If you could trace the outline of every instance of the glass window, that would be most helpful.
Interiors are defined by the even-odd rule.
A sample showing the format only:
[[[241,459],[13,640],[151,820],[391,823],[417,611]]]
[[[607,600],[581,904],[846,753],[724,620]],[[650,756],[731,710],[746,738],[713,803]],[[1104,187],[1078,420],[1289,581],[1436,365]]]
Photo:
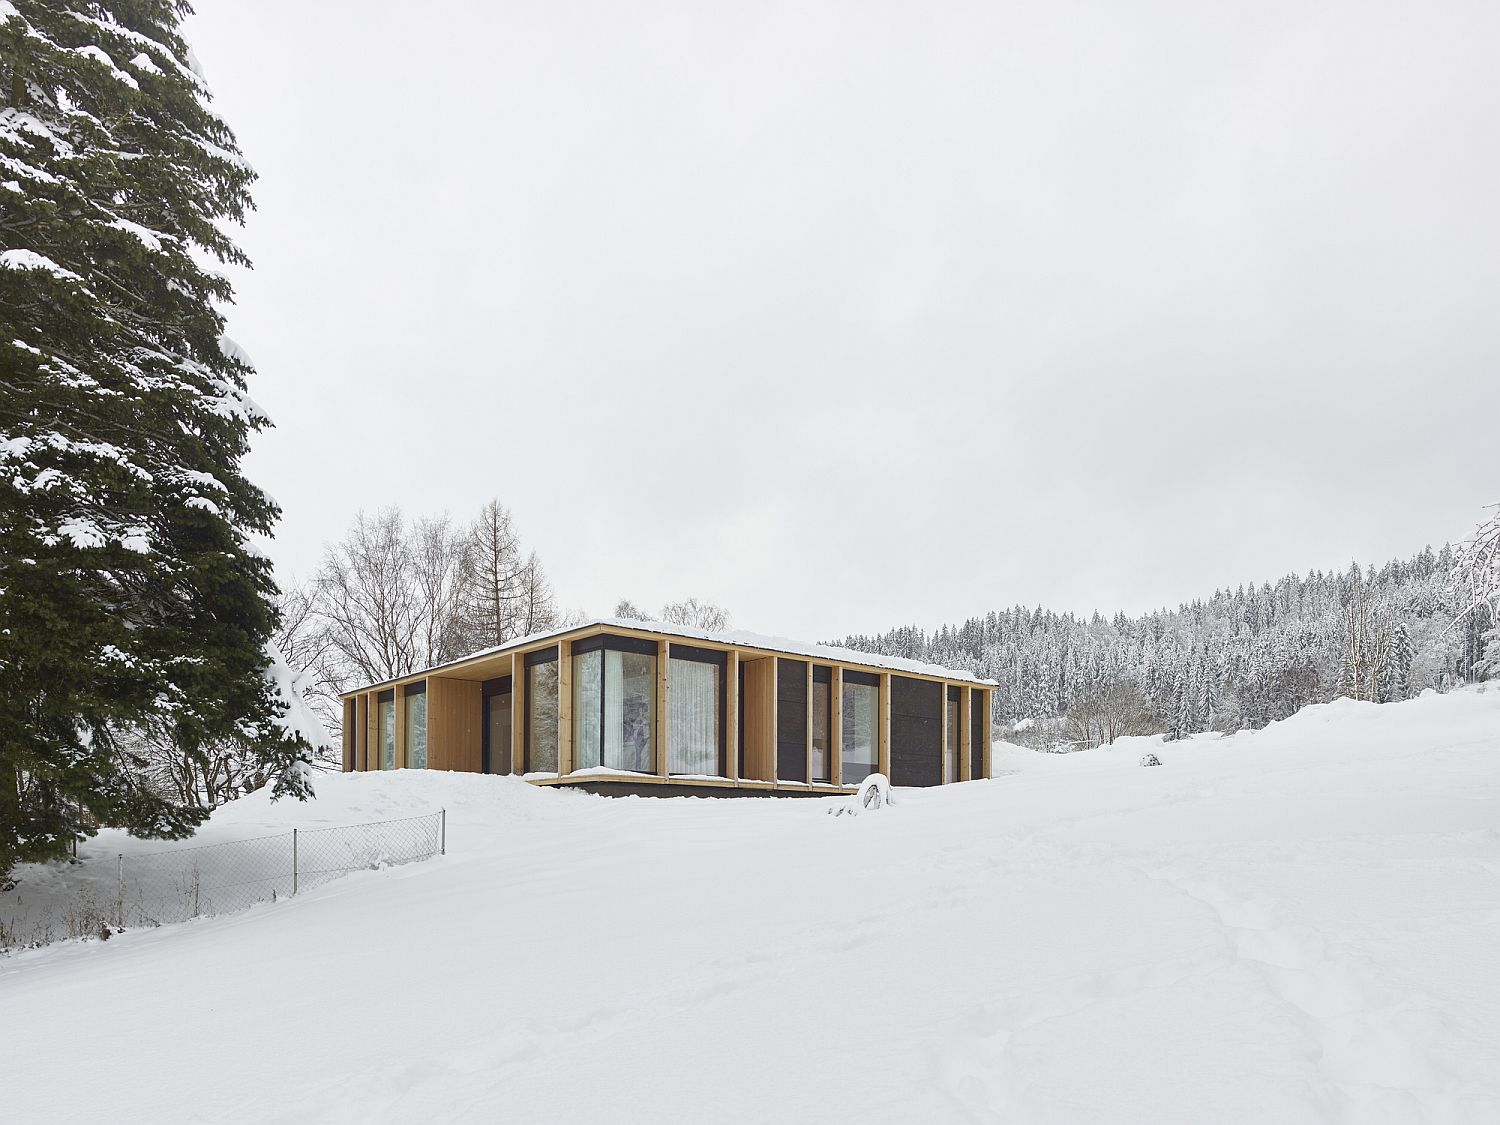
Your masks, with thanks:
[[[576,769],[603,767],[634,772],[653,772],[656,678],[656,656],[652,653],[605,648],[574,654],[574,764]]]
[[[405,695],[405,727],[406,767],[414,769],[426,769],[428,764],[427,745],[427,699],[425,685],[421,685],[417,690],[407,689]]]
[[[946,734],[944,752],[944,784],[959,781],[960,702],[950,690],[946,706]]]
[[[841,780],[844,785],[857,785],[878,768],[878,683],[866,683],[851,679],[853,674],[846,672],[841,695],[842,711]]]
[[[378,701],[378,742],[381,749],[381,770],[392,770],[396,768],[395,696],[393,691],[380,695]]]
[[[525,670],[527,678],[525,696],[527,724],[526,731],[526,772],[554,773],[558,770],[559,722],[559,667],[555,649],[550,656],[537,663],[528,663]]]
[[[488,695],[486,699],[486,715],[489,756],[489,772],[493,774],[511,774],[513,749],[512,744],[512,693],[508,689]]]
[[[831,669],[815,667],[812,689],[812,779],[815,783],[831,781]]]
[[[670,773],[717,776],[721,774],[721,668],[717,663],[673,657],[670,661]]]

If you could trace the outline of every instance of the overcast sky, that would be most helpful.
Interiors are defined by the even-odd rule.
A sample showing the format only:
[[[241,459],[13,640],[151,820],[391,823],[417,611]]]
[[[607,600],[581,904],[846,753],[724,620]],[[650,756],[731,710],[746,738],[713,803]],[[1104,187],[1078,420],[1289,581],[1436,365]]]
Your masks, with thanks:
[[[361,507],[468,516],[495,495],[511,508],[567,608],[607,615],[621,596],[649,608],[689,594],[723,603],[742,627],[818,640],[912,622],[929,626],[1021,602],[1089,612],[1173,605],[1227,584],[1387,558],[1467,534],[1500,491],[1500,206],[1500,4],[1455,2],[815,3],[202,0],[188,30],[224,116],[260,175],[230,332],[258,363],[252,392],[278,423],[258,440],[248,469],[285,509],[273,554],[282,577],[305,577]]]

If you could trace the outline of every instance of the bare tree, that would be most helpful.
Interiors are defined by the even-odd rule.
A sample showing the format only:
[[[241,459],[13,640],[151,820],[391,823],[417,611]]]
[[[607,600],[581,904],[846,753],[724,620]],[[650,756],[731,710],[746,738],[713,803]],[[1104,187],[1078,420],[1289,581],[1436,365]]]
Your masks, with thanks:
[[[466,654],[472,648],[465,610],[465,595],[472,576],[470,529],[455,528],[447,516],[438,517],[419,519],[412,528],[410,543],[411,582],[415,589],[416,612],[416,658],[418,667],[430,667]]]
[[[501,645],[526,631],[518,628],[518,620],[525,617],[526,573],[529,560],[524,558],[511,513],[496,499],[485,505],[470,531],[468,566],[462,600],[462,618],[469,647],[476,649]]]
[[[1153,716],[1147,699],[1134,683],[1125,679],[1116,679],[1083,692],[1068,709],[1063,728],[1064,737],[1071,743],[1093,746],[1112,744],[1119,737],[1157,733],[1160,725]]]
[[[410,552],[405,533],[404,519],[398,509],[390,508],[370,516],[360,511],[344,539],[328,547],[315,584],[319,611],[326,624],[330,644],[339,657],[365,682],[383,681],[412,671],[416,663],[417,599],[410,578]]]
[[[561,617],[555,602],[550,582],[546,577],[537,555],[534,550],[528,557],[521,574],[519,612],[514,625],[516,637],[544,631],[558,627]]]
[[[331,734],[337,736],[341,721],[340,694],[350,686],[349,678],[332,642],[326,622],[319,611],[316,589],[313,585],[293,583],[282,588],[279,595],[281,623],[275,639],[278,648],[289,668],[308,673],[309,686],[305,694],[309,704]]]
[[[730,616],[727,610],[715,604],[690,597],[681,601],[668,604],[662,608],[661,619],[666,622],[683,626],[693,627],[712,632],[723,631],[730,626]]]

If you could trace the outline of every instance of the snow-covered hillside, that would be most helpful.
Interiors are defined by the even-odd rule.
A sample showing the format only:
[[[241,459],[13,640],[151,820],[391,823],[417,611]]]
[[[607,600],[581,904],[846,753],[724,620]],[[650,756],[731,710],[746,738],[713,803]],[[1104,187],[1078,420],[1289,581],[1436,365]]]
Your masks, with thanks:
[[[1497,1122],[1500,1103],[1500,691],[1469,690],[1392,705],[1326,704],[1256,733],[1163,746],[1141,740],[1062,758],[997,747],[998,780],[897,794],[899,804],[874,816],[828,817],[825,801],[607,799],[530,788],[509,779],[414,773],[323,778],[316,806],[246,799],[215,817],[215,839],[303,822],[348,823],[447,806],[449,855],[423,864],[355,875],[293,900],[226,917],[0,959],[0,1004],[7,1032],[7,1121],[860,1122]],[[1158,769],[1137,764],[1148,748],[1164,761]]]

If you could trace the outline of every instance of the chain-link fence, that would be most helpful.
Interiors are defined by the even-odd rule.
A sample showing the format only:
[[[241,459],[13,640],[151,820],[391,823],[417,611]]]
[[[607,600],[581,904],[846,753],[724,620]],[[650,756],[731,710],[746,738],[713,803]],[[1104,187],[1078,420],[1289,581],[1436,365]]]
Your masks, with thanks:
[[[241,841],[117,857],[117,882],[112,921],[119,926],[152,926],[245,909],[254,904],[291,896],[350,872],[420,861],[445,852],[446,816],[444,810],[425,816],[333,828],[302,830]]]

